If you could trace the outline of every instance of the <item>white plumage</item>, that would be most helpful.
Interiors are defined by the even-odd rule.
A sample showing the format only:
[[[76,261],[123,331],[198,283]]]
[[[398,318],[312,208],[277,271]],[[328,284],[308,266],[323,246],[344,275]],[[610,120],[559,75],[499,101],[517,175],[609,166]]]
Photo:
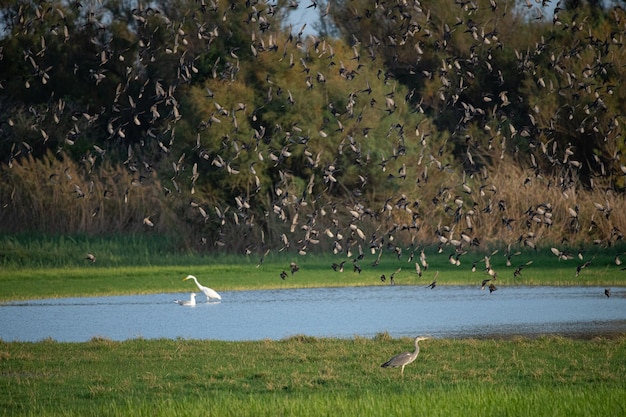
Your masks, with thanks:
[[[187,277],[182,280],[184,281],[189,279],[193,279],[197,286],[207,298],[207,301],[210,301],[210,299],[214,299],[221,300],[221,296],[214,290],[208,287],[206,287],[200,284],[195,276],[191,275],[188,275]]]
[[[183,306],[195,306],[196,304],[196,298],[195,300],[196,295],[195,293],[191,293],[190,298],[189,300],[176,300],[175,302]]]

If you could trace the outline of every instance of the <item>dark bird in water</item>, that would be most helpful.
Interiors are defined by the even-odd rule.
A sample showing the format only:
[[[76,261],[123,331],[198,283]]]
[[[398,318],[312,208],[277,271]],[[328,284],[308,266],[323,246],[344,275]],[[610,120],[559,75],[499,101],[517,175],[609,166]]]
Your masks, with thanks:
[[[437,281],[437,277],[439,273],[439,271],[437,271],[433,280],[427,287],[427,288],[434,289],[436,285]]]
[[[489,288],[490,293],[491,293],[497,290],[496,286],[492,283],[491,283],[488,288]]]
[[[401,367],[401,374],[403,377],[403,371],[405,366],[413,362],[417,357],[419,353],[420,349],[418,343],[420,341],[429,339],[429,337],[425,337],[417,336],[414,341],[415,347],[415,351],[411,353],[412,352],[404,352],[394,356],[386,362],[380,366],[384,368],[391,367]]]
[[[609,298],[611,295],[611,289],[609,288],[605,288],[604,293],[607,298]]]

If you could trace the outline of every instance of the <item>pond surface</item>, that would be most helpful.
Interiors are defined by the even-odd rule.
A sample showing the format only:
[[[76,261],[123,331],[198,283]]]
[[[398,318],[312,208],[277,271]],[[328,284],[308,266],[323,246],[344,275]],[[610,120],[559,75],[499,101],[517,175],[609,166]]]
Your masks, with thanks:
[[[557,333],[582,336],[626,331],[626,288],[613,288],[611,298],[604,296],[604,287],[502,287],[493,293],[471,286],[442,286],[431,290],[422,286],[374,286],[359,287],[266,290],[221,292],[222,301],[206,303],[203,294],[198,294],[199,303],[193,307],[177,305],[175,299],[189,299],[189,293],[52,299],[0,304],[0,339],[7,341],[37,341],[47,338],[69,342],[82,342],[98,336],[113,340],[166,338],[207,339],[234,341],[270,339],[280,339],[299,334],[320,337],[351,338],[355,336],[372,337],[380,332],[388,332],[392,337],[423,335],[438,337],[477,337]]]

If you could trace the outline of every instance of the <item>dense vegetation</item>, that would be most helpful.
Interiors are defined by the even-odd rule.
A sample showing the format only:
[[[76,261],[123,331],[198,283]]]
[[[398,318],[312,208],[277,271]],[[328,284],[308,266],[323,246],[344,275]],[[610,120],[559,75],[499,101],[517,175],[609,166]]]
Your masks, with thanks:
[[[626,221],[624,194],[626,162],[623,128],[626,14],[619,5],[580,1],[541,5],[510,0],[390,2],[366,1],[311,2],[311,13],[320,13],[322,24],[316,37],[283,23],[295,2],[202,2],[187,0],[134,1],[130,0],[20,2],[0,2],[0,163],[0,230],[7,233],[27,232],[106,234],[147,232],[178,237],[178,245],[260,255],[271,249],[306,254],[316,248],[346,254],[361,250],[395,254],[431,242],[461,253],[494,240],[513,247],[569,243],[610,246],[622,239]]]

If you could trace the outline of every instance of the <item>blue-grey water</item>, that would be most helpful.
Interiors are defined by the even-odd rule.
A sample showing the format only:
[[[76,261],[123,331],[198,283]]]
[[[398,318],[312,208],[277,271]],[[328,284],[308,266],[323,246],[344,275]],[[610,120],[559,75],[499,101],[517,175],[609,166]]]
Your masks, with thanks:
[[[422,286],[374,286],[368,287],[320,288],[221,292],[222,301],[206,303],[203,295],[198,293],[199,304],[191,308],[174,303],[175,299],[189,299],[189,293],[175,293],[121,296],[50,299],[0,304],[0,339],[7,341],[38,341],[49,337],[58,341],[79,342],[101,337],[113,340],[166,338],[209,339],[233,341],[271,339],[280,339],[299,334],[321,337],[350,338],[356,336],[371,337],[381,332],[387,332],[394,337],[422,334],[437,337],[482,337],[496,335],[534,335],[552,333],[579,335],[626,332],[626,288],[613,288],[611,298],[605,297],[603,287],[503,287],[491,294],[476,287],[462,286],[442,286],[431,290]]]

